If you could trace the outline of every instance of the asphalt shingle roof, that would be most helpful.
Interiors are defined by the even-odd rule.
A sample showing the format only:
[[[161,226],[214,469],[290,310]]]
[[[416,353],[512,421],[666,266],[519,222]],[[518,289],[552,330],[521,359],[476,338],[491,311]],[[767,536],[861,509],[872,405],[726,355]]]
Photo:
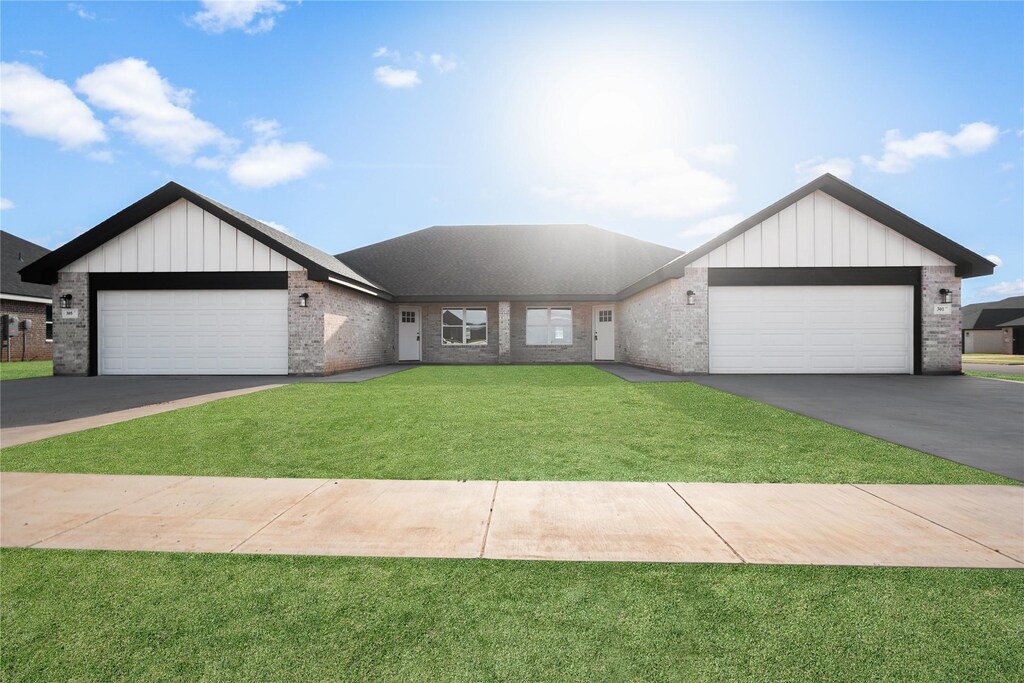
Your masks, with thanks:
[[[1010,321],[1024,316],[1024,296],[1015,296],[992,302],[982,302],[965,306],[961,308],[962,324],[962,329],[966,330],[973,329],[996,329]]]
[[[52,291],[50,286],[26,282],[22,281],[19,270],[51,251],[5,231],[0,231],[0,293],[5,294],[46,298],[51,298]]]
[[[426,297],[590,297],[611,298],[627,286],[681,255],[681,251],[588,225],[469,225],[465,226],[436,226],[336,255],[338,259],[375,281],[392,294],[405,298]]]

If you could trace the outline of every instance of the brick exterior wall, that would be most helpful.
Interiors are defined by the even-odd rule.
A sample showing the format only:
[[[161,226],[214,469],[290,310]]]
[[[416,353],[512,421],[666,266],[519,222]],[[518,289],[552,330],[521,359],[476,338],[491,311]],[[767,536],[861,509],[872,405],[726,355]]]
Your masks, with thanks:
[[[53,287],[53,298],[58,306],[54,311],[54,338],[53,346],[54,375],[88,375],[90,346],[89,339],[89,273],[59,272],[57,284]],[[64,319],[59,304],[60,297],[66,294],[72,294],[72,309],[77,309],[79,316],[75,319]]]
[[[709,365],[708,354],[708,289],[706,268],[686,268],[682,278],[668,280],[641,292],[619,303],[616,333],[616,357],[619,361],[674,373],[707,373]],[[689,289],[695,292],[695,305],[688,305],[686,293]]]
[[[19,332],[17,336],[11,338],[10,350],[5,346],[0,352],[0,361],[7,362],[8,358],[13,362],[32,360],[47,360],[52,358],[52,348],[53,344],[45,340],[46,304],[5,299],[0,299],[0,314],[13,315],[19,317]],[[32,320],[31,329],[26,332],[22,327],[21,323],[26,320]]]
[[[289,375],[320,375],[395,362],[397,357],[397,309],[393,304],[336,284],[309,280],[307,271],[290,271],[288,282]],[[307,308],[297,305],[301,293],[309,294]]]
[[[545,303],[513,302],[511,306],[511,358],[513,363],[590,363],[593,359],[593,307],[601,302]],[[526,317],[528,308],[547,308],[549,307],[563,308],[568,307],[572,309],[572,343],[567,345],[526,345]]]
[[[477,302],[463,303],[455,301],[449,303],[428,303],[410,304],[420,307],[422,323],[421,347],[422,351],[422,362],[427,363],[454,364],[497,364],[499,360],[500,334],[499,325],[499,304],[495,302]],[[455,344],[441,345],[441,308],[487,308],[488,344],[457,345]]]
[[[507,364],[511,362],[511,303],[508,301],[500,301],[498,304],[498,318],[499,322],[498,333],[498,342],[499,346],[498,355],[498,360],[499,364]]]
[[[922,374],[957,374],[961,372],[961,279],[955,276],[955,266],[924,266],[921,270],[921,368]],[[939,291],[944,288],[952,291],[952,312],[948,315],[935,315],[934,305],[942,302]]]

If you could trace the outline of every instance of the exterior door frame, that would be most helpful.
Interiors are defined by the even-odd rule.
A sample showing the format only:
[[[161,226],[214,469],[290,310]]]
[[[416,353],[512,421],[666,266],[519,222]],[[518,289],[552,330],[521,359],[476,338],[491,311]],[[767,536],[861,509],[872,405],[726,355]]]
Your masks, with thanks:
[[[597,304],[592,307],[592,329],[593,333],[592,344],[592,361],[615,361],[615,326],[617,323],[617,307],[612,303],[606,304]],[[600,310],[612,310],[612,316],[611,326],[612,332],[612,357],[599,359],[597,356],[597,336],[598,316]]]
[[[421,306],[400,306],[397,313],[398,321],[398,362],[420,362],[422,359],[422,339],[423,335],[422,330],[423,324]],[[416,346],[417,344],[416,358],[402,358],[401,330],[403,324],[410,324],[402,322],[402,313],[407,311],[415,313],[416,323]]]

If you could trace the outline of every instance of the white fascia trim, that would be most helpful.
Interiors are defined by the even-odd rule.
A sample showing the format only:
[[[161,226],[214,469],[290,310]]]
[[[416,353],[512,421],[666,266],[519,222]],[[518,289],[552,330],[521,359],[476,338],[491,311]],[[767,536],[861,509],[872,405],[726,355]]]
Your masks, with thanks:
[[[328,281],[337,284],[341,286],[347,287],[369,294],[373,296],[379,296],[377,293],[369,289],[361,287],[357,285],[340,280],[333,277],[328,277]]]
[[[52,299],[46,298],[0,293],[0,299],[4,299],[18,301],[52,305]]]

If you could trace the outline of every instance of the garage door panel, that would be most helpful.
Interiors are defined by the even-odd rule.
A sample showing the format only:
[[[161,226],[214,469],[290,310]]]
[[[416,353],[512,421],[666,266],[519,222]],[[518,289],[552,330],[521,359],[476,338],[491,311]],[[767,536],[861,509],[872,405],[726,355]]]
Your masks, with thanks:
[[[710,371],[714,373],[911,373],[913,369],[913,288],[908,286],[764,286],[760,287],[711,287],[709,291],[709,337]]]
[[[133,290],[129,291],[102,291],[98,293],[99,347],[99,370],[101,374],[287,374],[287,290]]]

